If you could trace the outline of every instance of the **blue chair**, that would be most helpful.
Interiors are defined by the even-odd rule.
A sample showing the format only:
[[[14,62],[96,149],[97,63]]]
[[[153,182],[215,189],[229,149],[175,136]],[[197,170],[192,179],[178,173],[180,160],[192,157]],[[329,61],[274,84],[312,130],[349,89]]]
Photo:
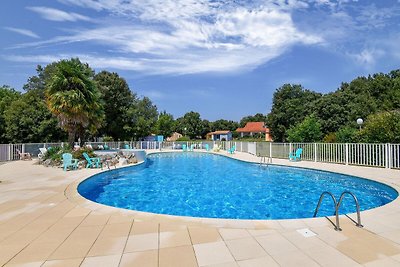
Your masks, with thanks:
[[[191,144],[189,151],[193,151],[196,145],[195,144]]]
[[[187,146],[188,145],[184,144],[182,145],[182,149],[184,152],[187,151]]]
[[[296,148],[298,149],[294,152],[289,153],[289,160],[292,161],[300,161],[301,159],[301,157],[303,149],[301,148]]]
[[[104,144],[103,148],[104,146],[104,150],[109,150],[109,146],[106,144]]]
[[[236,146],[235,145],[233,146],[229,149],[226,151],[230,154],[233,154],[236,150]]]
[[[124,145],[124,149],[131,149],[130,145],[126,144]]]
[[[62,156],[63,160],[63,167],[64,171],[65,171],[70,168],[73,169],[77,169],[78,167],[78,159],[74,159],[72,158],[72,154],[68,153],[64,153]]]
[[[85,152],[82,154],[87,162],[86,168],[90,168],[94,167],[98,168],[99,166],[102,167],[102,163],[100,158],[97,157],[93,158],[89,157],[89,155]]]
[[[205,144],[205,148],[207,152],[208,151],[210,150],[209,145],[210,144]]]

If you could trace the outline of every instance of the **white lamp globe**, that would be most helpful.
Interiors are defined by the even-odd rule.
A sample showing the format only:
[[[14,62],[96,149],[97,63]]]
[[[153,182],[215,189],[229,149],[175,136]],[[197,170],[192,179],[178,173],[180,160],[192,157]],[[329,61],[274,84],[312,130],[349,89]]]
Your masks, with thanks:
[[[358,117],[357,122],[358,125],[362,125],[363,123],[363,119],[359,118]]]

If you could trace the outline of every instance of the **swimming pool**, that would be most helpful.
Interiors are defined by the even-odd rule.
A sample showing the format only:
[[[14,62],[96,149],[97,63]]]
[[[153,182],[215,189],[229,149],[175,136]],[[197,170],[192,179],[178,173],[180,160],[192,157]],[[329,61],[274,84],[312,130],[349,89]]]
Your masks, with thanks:
[[[274,219],[307,218],[312,217],[320,195],[324,191],[331,191],[337,199],[343,191],[348,190],[354,193],[359,200],[361,211],[384,205],[395,199],[398,195],[397,191],[386,185],[370,180],[334,173],[298,168],[271,165],[267,167],[256,164],[244,162],[213,154],[190,152],[184,152],[150,154],[144,164],[110,171],[98,174],[82,182],[78,187],[78,192],[86,198],[96,202],[111,206],[134,210],[163,214],[197,217],[243,219]],[[318,216],[333,215],[334,210],[332,200],[327,197],[322,203]],[[351,198],[346,196],[340,209],[341,214],[355,212],[355,205]]]

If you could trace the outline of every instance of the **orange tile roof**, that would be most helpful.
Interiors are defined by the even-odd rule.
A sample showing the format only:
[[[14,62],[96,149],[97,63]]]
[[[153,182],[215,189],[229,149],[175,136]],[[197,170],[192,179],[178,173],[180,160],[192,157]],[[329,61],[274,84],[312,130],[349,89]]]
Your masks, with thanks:
[[[262,132],[266,133],[269,132],[269,129],[265,127],[265,126],[264,122],[248,122],[245,126],[244,128],[239,128],[235,131],[238,132],[251,132],[255,133]]]
[[[218,130],[220,131],[216,131],[208,133],[207,135],[220,134],[227,134],[231,131],[227,130]]]

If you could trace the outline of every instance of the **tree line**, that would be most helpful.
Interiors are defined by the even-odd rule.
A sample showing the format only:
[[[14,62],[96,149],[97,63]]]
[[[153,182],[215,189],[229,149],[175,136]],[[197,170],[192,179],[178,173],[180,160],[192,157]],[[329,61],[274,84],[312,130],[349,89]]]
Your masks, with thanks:
[[[394,70],[387,74],[379,73],[365,77],[359,77],[348,83],[344,83],[334,92],[323,94],[306,89],[300,85],[286,84],[276,90],[273,96],[273,103],[271,111],[267,117],[267,123],[271,130],[274,141],[305,142],[335,142],[400,143],[400,70]],[[356,122],[360,117],[365,122],[360,126]]]
[[[265,121],[275,142],[383,142],[400,143],[400,70],[395,70],[386,74],[379,73],[363,77],[359,77],[348,83],[344,83],[334,92],[323,94],[305,88],[301,85],[286,84],[275,90],[271,111],[267,116],[260,113],[242,118],[239,122],[222,119],[211,122],[202,118],[198,112],[191,111],[176,119],[165,111],[159,111],[148,97],[139,97],[129,87],[126,81],[115,72],[101,71],[97,74],[87,63],[83,63],[77,58],[52,62],[44,67],[39,65],[36,70],[37,74],[28,78],[22,93],[6,85],[0,87],[0,143],[56,142],[63,141],[92,140],[97,137],[103,137],[109,140],[139,140],[151,134],[169,136],[176,131],[191,139],[204,138],[208,132],[219,130],[228,130],[233,131],[251,121]],[[355,121],[360,117],[365,121],[360,127]]]
[[[219,130],[235,130],[239,127],[243,127],[248,121],[266,121],[266,116],[262,114],[244,117],[240,122],[222,119],[212,122],[202,119],[198,112],[190,111],[180,118],[174,119],[172,115],[164,111],[159,112],[157,108],[148,97],[139,98],[129,87],[126,81],[115,72],[101,71],[97,73],[87,64],[82,62],[77,58],[72,58],[51,63],[44,67],[38,65],[36,70],[37,74],[28,78],[27,82],[23,87],[24,92],[22,93],[6,85],[0,87],[0,143],[15,143],[56,142],[68,140],[69,144],[78,140],[91,140],[97,137],[103,137],[109,140],[139,140],[151,134],[169,136],[176,131],[192,139],[205,137],[208,132]]]

